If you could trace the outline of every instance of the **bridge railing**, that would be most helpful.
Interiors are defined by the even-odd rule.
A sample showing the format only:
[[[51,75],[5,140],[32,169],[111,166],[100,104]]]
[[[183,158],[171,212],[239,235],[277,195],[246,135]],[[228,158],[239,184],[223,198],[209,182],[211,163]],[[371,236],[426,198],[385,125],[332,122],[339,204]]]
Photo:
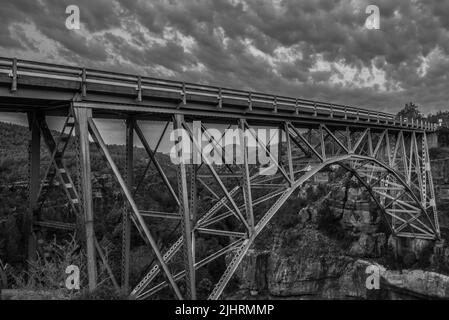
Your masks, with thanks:
[[[272,105],[274,110],[278,108],[290,109],[294,112],[300,109],[314,115],[325,114],[331,117],[335,116],[340,118],[372,121],[376,122],[426,130],[436,130],[437,124],[421,120],[401,118],[394,114],[343,105],[298,98],[225,88],[156,78],[89,69],[78,67],[21,60],[14,58],[0,58],[0,73],[8,74],[12,79],[12,91],[17,90],[17,78],[22,75],[79,82],[81,87],[90,83],[132,88],[140,92],[145,89],[179,94],[180,99],[185,99],[186,95],[191,95],[216,98],[219,106],[224,99],[228,99],[244,101],[250,106],[254,103],[258,102]]]

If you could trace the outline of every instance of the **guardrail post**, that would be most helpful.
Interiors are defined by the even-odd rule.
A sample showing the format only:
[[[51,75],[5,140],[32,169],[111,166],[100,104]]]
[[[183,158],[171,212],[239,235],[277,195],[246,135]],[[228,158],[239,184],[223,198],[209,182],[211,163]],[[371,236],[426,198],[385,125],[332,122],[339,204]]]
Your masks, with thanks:
[[[142,85],[141,78],[140,75],[137,79],[137,101],[140,102],[142,101]]]
[[[84,68],[82,69],[81,82],[81,89],[82,97],[86,97],[87,93],[87,88],[86,84],[87,76],[86,69]]]
[[[295,104],[295,115],[298,116],[299,114],[299,104],[298,99],[296,99]]]
[[[17,60],[15,57],[12,62],[12,71],[11,78],[12,76],[11,92],[13,92],[17,91],[17,68],[18,70],[17,64]]]
[[[220,110],[222,107],[222,90],[223,89],[219,88],[218,93],[218,104],[217,106]]]
[[[187,98],[186,94],[187,96],[186,89],[186,85],[184,82],[182,85],[182,90],[181,94],[182,98],[182,104],[185,105],[186,105]]]

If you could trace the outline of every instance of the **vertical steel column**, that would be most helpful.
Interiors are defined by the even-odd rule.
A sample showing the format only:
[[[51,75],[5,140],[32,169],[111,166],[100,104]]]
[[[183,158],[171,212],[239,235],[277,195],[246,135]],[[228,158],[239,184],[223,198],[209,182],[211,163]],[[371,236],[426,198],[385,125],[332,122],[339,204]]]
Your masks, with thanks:
[[[321,154],[323,159],[326,160],[326,153],[325,142],[325,138],[324,134],[323,125],[320,125],[319,129],[320,133],[319,133],[321,148]]]
[[[92,196],[91,174],[89,142],[88,119],[92,117],[92,113],[91,109],[83,108],[74,108],[74,112],[77,124],[77,132],[79,147],[79,162],[80,170],[82,202],[84,215],[85,234],[86,240],[87,264],[89,290],[92,291],[96,288],[97,283],[96,260],[94,226],[94,218]]]
[[[287,123],[284,123],[284,129],[286,137],[287,155],[288,159],[288,163],[289,173],[292,185],[295,179],[294,174],[293,160],[292,155],[292,151],[291,140],[288,125]]]
[[[197,209],[198,209],[197,205],[198,203],[197,198],[198,194],[197,187],[197,177],[198,165],[192,163],[190,166],[190,216],[191,226],[195,226],[198,218]],[[192,254],[193,266],[196,262],[196,238],[195,231],[192,227],[191,235],[192,251],[191,249]]]
[[[351,150],[352,149],[351,136],[351,132],[349,127],[346,127],[346,134],[347,144],[348,150]]]
[[[282,157],[283,145],[282,141],[283,133],[283,127],[281,124],[278,129],[279,138],[278,147],[278,162],[281,167],[283,164]],[[267,141],[269,141],[271,141],[271,137],[270,133]],[[267,144],[268,147],[269,142]],[[267,131],[270,132],[270,130]]]
[[[130,225],[130,217],[131,217],[129,205],[127,203],[124,209],[122,221],[122,259],[121,282],[121,288],[124,293],[128,293],[129,289],[129,267],[130,245],[130,234],[131,230]],[[132,117],[126,118],[126,184],[131,191],[132,189],[134,178],[133,170],[134,170],[133,162],[134,162],[133,152],[134,136],[134,127],[135,121]]]
[[[252,233],[254,230],[254,219],[252,199],[251,186],[249,171],[248,160],[248,150],[247,141],[245,133],[245,122],[242,118],[239,122],[239,128],[240,142],[241,150],[243,158],[242,173],[243,174],[242,179],[242,187],[247,218],[248,224]]]
[[[425,171],[427,175],[428,186],[429,192],[429,205],[431,208],[433,215],[435,227],[437,233],[438,239],[440,236],[440,227],[438,214],[436,206],[436,202],[435,193],[432,174],[431,169],[431,164],[430,159],[428,142],[426,133],[424,131],[423,136],[423,160],[425,163],[423,166]]]
[[[40,185],[40,156],[41,134],[37,118],[37,112],[27,113],[29,126],[31,133],[31,138],[29,148],[29,207],[27,212],[25,213],[23,223],[23,233],[25,237],[25,251],[29,262],[36,260],[36,241],[35,236],[33,233],[33,221],[34,213],[39,195]]]
[[[424,206],[426,200],[425,196],[422,192],[423,188],[423,184],[421,166],[421,156],[419,153],[418,145],[417,141],[416,132],[413,132],[412,134],[413,154],[415,158],[415,173],[417,177],[419,188],[421,191],[421,202]]]
[[[373,137],[371,133],[371,129],[368,129],[367,135],[368,143],[368,153],[371,158],[373,155]]]
[[[196,299],[196,288],[195,269],[193,260],[192,243],[192,236],[191,220],[189,206],[189,200],[187,182],[187,175],[186,164],[180,161],[178,168],[178,188],[180,204],[179,208],[182,219],[182,226],[184,238],[184,253],[186,276],[187,297],[193,300]],[[182,115],[174,115],[174,129],[183,129],[182,124],[184,120]],[[182,137],[178,137],[177,143],[184,143]]]

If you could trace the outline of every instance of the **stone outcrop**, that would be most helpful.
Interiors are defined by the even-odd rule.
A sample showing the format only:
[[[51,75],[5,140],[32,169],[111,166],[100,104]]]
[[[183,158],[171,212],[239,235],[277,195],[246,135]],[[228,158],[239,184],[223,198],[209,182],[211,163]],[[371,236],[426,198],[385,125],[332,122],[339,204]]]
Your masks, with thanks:
[[[387,256],[393,256],[392,249],[404,255],[413,253],[413,259],[428,259],[424,254],[429,246],[428,242],[405,243],[392,241],[388,234],[381,230],[380,217],[361,193],[343,188],[336,192],[332,192],[321,200],[300,210],[298,214],[298,223],[295,227],[285,230],[274,226],[263,233],[265,248],[250,250],[236,272],[240,284],[238,292],[233,293],[232,298],[315,299],[384,299],[449,298],[449,277],[435,272],[416,269],[390,270],[390,266],[385,267],[380,264],[387,261]],[[366,280],[369,275],[366,271],[369,265],[374,265],[378,268],[380,277],[380,289],[367,289]]]
[[[420,270],[389,270],[373,262],[360,259],[355,260],[345,256],[337,256],[333,257],[320,255],[315,257],[300,258],[293,255],[287,256],[268,251],[260,252],[252,250],[248,255],[237,274],[240,280],[240,294],[255,296],[260,296],[278,299],[292,298],[297,299],[443,299],[449,299],[449,277],[435,272]],[[365,273],[370,265],[376,265],[380,271],[380,289],[367,289],[366,280],[370,273]]]

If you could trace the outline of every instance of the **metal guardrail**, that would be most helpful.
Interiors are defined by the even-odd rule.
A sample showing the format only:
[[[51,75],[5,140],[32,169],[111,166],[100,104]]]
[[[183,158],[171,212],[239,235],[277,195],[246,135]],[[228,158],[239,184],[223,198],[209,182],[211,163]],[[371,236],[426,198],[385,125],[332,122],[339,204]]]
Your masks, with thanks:
[[[158,90],[164,92],[178,93],[183,101],[188,94],[193,94],[198,96],[215,97],[220,107],[223,99],[228,98],[236,100],[246,101],[250,107],[255,102],[260,102],[272,104],[274,109],[283,106],[289,108],[294,112],[300,108],[305,108],[315,115],[324,110],[332,116],[337,115],[348,117],[362,118],[388,124],[428,130],[436,130],[438,124],[415,119],[409,119],[398,117],[394,114],[343,105],[283,96],[204,85],[126,74],[89,69],[78,67],[29,61],[12,58],[6,58],[0,57],[0,73],[7,73],[12,79],[11,91],[17,90],[17,78],[22,75],[31,76],[36,76],[49,79],[67,80],[79,82],[81,88],[85,88],[87,84],[101,84],[122,87],[134,88],[141,100],[142,89]]]

